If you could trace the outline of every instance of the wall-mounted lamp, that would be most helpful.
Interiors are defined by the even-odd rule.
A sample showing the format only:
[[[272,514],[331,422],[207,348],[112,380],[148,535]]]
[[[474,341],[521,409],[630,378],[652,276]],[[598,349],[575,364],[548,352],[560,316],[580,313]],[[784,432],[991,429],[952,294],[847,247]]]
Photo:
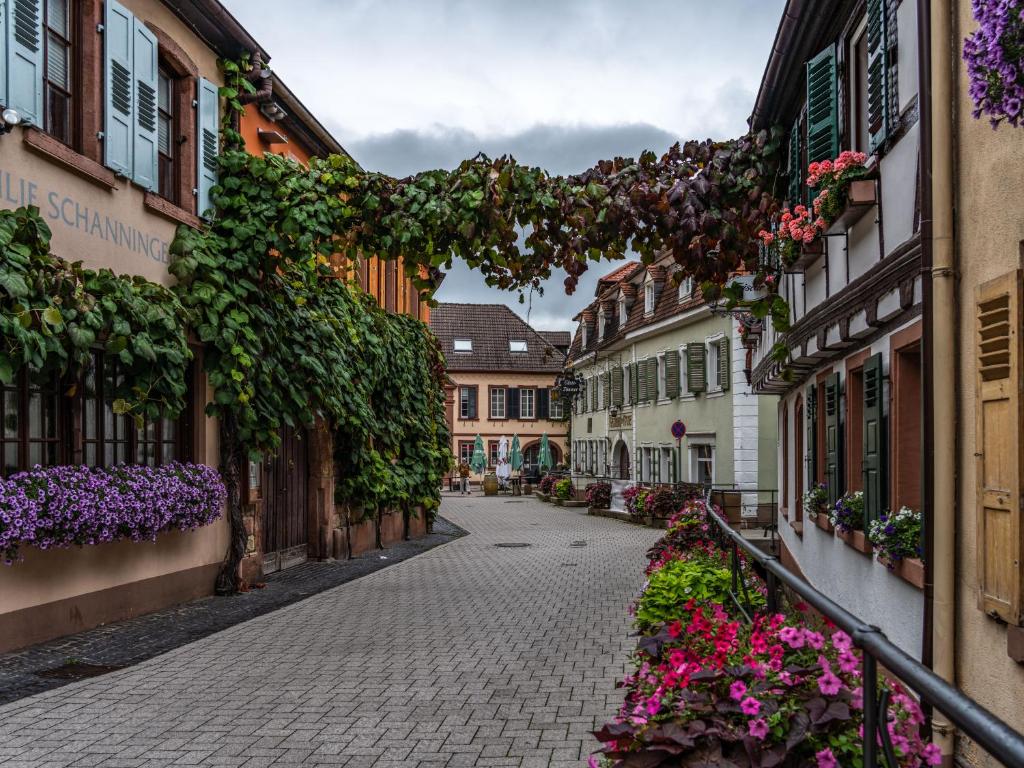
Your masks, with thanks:
[[[22,122],[22,118],[19,112],[12,108],[5,108],[2,113],[2,125],[0,125],[0,135],[9,133],[11,130]]]

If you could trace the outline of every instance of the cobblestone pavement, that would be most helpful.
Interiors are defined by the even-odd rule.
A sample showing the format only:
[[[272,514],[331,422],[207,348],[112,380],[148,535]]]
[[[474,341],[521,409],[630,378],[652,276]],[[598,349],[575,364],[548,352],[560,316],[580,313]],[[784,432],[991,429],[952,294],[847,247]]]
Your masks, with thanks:
[[[229,597],[209,597],[141,616],[109,624],[0,656],[0,705],[37,693],[68,684],[69,680],[39,675],[68,663],[123,667],[141,662],[235,625],[395,564],[465,534],[461,529],[439,518],[432,534],[418,539],[397,542],[382,550],[373,550],[350,560],[310,562],[267,576],[264,588]]]
[[[621,698],[614,686],[632,646],[625,607],[642,583],[643,552],[660,535],[656,531],[523,499],[446,497],[441,513],[471,534],[419,556],[218,633],[132,667],[0,706],[0,766],[263,766],[267,765],[426,766],[580,766],[596,743],[588,732],[614,712]],[[497,547],[503,543],[528,543],[530,547]]]

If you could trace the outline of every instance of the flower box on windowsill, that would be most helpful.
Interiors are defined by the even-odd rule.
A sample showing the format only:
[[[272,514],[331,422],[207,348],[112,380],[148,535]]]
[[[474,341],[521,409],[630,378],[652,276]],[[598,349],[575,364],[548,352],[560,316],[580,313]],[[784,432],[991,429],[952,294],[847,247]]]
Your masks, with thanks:
[[[844,532],[838,529],[835,534],[852,548],[861,553],[867,555],[871,555],[873,550],[871,542],[863,531],[855,531]]]
[[[890,572],[919,589],[923,589],[924,585],[924,562],[917,558],[902,558],[894,563],[888,558],[880,554],[877,559],[878,563],[887,568]]]
[[[828,518],[827,514],[823,512],[816,513],[809,513],[809,516],[818,528],[827,533],[832,534],[835,530]]]
[[[824,240],[820,237],[810,243],[802,244],[800,254],[794,262],[786,268],[786,271],[792,273],[802,273],[810,266],[818,260],[824,253]]]
[[[876,182],[872,179],[857,179],[852,182],[847,192],[847,202],[843,211],[835,221],[831,224],[826,232],[827,235],[841,235],[847,232],[869,211],[877,204],[877,193]]]

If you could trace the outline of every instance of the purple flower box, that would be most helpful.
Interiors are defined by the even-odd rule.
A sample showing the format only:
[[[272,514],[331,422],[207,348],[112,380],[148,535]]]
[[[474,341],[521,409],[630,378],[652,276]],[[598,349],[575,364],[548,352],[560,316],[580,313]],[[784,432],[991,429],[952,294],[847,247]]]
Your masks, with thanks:
[[[172,463],[161,467],[126,466],[104,469],[75,466],[37,467],[0,481],[0,555],[7,564],[18,560],[20,546],[32,546],[42,549],[98,544],[126,539],[134,541],[155,540],[159,533],[174,529],[188,531],[210,524],[221,515],[226,499],[225,487],[217,471],[205,465]]]

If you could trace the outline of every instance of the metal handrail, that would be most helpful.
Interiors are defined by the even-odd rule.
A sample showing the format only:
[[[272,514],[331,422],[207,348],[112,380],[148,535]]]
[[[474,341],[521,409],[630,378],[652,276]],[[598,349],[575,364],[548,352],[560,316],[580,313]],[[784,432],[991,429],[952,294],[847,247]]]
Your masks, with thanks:
[[[768,591],[768,610],[777,610],[780,583],[801,597],[806,603],[850,635],[862,652],[863,691],[877,690],[879,662],[894,677],[898,678],[918,694],[922,700],[944,714],[954,725],[1002,764],[1016,768],[1024,768],[1024,737],[978,703],[892,643],[878,627],[867,624],[787,569],[776,556],[763,553],[730,527],[717,513],[710,516],[730,546],[734,572],[732,599],[745,615],[753,615],[753,606],[737,593],[735,575],[739,566],[738,550],[742,549],[747,557],[765,571]],[[888,702],[888,691],[883,690],[880,698],[864,695],[863,757],[865,766],[878,766],[878,743],[868,734],[877,733],[888,765],[897,768],[884,718]]]

